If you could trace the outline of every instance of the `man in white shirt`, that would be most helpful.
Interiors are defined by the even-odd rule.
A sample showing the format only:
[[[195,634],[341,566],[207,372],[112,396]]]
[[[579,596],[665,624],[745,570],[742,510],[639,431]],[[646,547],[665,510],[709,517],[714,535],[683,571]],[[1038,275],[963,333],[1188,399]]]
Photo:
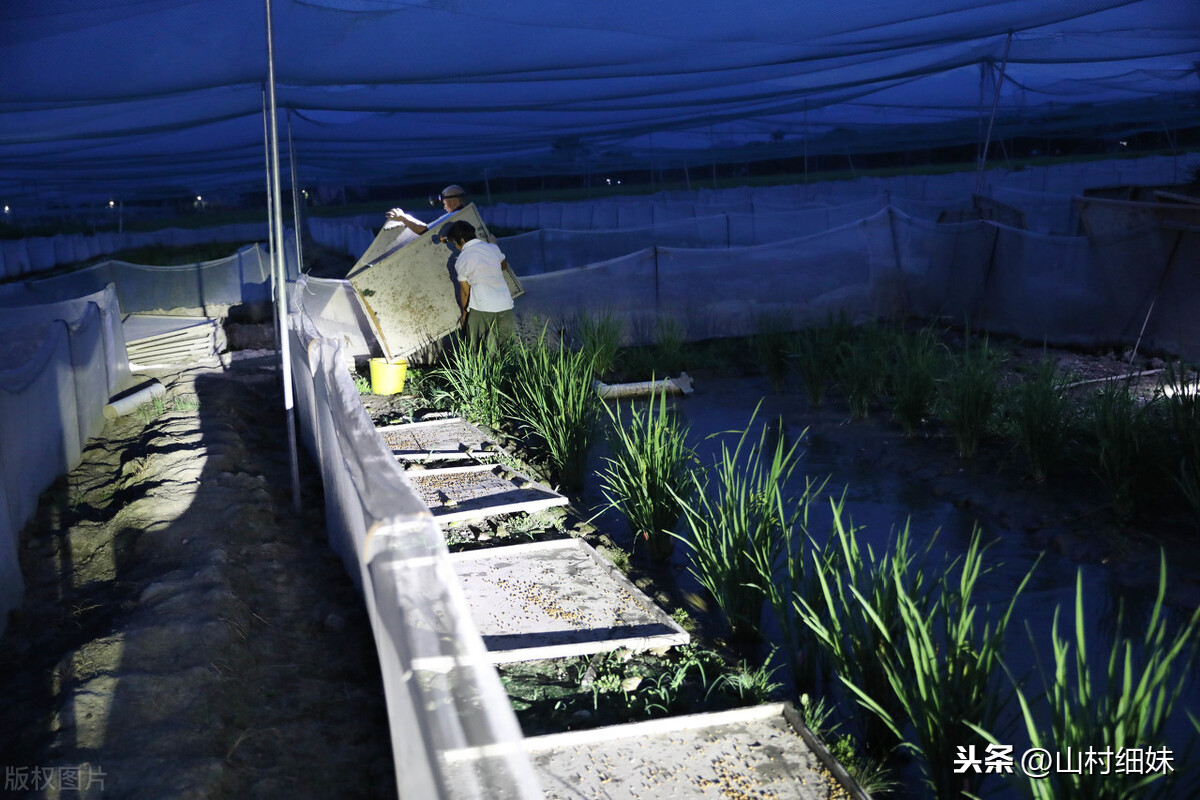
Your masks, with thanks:
[[[472,347],[485,340],[488,348],[509,342],[515,331],[512,296],[503,272],[510,268],[502,252],[497,245],[478,239],[473,225],[463,219],[449,224],[441,232],[441,239],[460,251],[454,267],[459,281],[461,314],[459,324],[466,323],[468,339]]]

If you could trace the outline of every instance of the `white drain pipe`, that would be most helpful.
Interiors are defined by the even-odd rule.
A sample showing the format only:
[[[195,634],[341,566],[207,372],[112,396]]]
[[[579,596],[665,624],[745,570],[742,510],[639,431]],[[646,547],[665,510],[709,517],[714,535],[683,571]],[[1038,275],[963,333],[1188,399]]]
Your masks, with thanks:
[[[142,384],[131,391],[114,396],[103,409],[104,418],[111,420],[132,412],[155,397],[163,395],[166,391],[165,386],[156,379]]]
[[[660,380],[618,384],[606,384],[598,380],[593,381],[593,386],[601,398],[606,400],[633,397],[640,397],[655,394],[689,395],[693,393],[692,380],[685,372],[681,372],[679,377]]]

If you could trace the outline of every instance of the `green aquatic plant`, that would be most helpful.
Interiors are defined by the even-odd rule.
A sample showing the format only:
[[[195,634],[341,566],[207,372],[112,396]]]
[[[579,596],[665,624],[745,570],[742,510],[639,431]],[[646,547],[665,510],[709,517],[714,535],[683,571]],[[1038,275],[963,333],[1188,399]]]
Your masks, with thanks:
[[[599,379],[609,375],[620,354],[620,344],[624,331],[621,323],[610,311],[604,311],[595,315],[584,314],[575,319],[575,332],[581,350],[591,356],[593,372]]]
[[[901,741],[884,719],[903,719],[904,707],[891,682],[890,674],[879,654],[887,648],[903,645],[906,631],[900,589],[918,606],[927,606],[927,590],[920,570],[915,568],[910,531],[907,525],[896,537],[889,550],[878,554],[868,545],[865,550],[860,546],[857,531],[844,508],[844,497],[831,501],[832,529],[826,555],[815,574],[816,591],[807,596],[795,596],[796,612],[812,632],[832,671],[871,699],[871,704],[886,713],[860,715],[861,738],[868,753],[879,759],[886,759]]]
[[[474,347],[464,338],[457,338],[445,352],[440,366],[433,371],[431,378],[441,387],[431,391],[433,403],[448,405],[463,417],[494,429],[499,427],[507,415],[506,396],[510,383],[514,356],[509,348]]]
[[[765,425],[756,443],[749,438],[758,410],[757,406],[746,428],[741,431],[735,447],[722,440],[719,460],[709,471],[691,471],[687,485],[688,500],[680,496],[689,535],[680,537],[691,552],[691,572],[712,596],[735,638],[750,639],[757,638],[766,592],[760,579],[765,565],[775,564],[784,548],[785,537],[791,536],[797,513],[786,500],[784,486],[800,462],[799,440],[788,446],[783,437],[775,437],[772,446]]]
[[[976,530],[965,554],[940,579],[936,593],[913,594],[908,587],[910,579],[903,561],[891,560],[891,571],[904,632],[897,637],[872,599],[852,588],[863,609],[882,634],[883,647],[879,655],[905,716],[897,717],[862,688],[842,678],[864,707],[878,715],[903,742],[902,747],[918,756],[926,785],[937,800],[956,800],[977,795],[984,775],[960,770],[960,748],[976,747],[981,752],[986,738],[980,731],[996,732],[1012,693],[1000,682],[1005,635],[1016,601],[1032,576],[1032,568],[1013,593],[1008,605],[995,614],[990,606],[980,606],[973,598],[983,572],[983,548]]]
[[[846,396],[852,415],[855,419],[865,419],[869,414],[871,406],[884,390],[888,373],[889,349],[887,333],[876,324],[872,323],[856,329],[842,344],[838,355],[837,372],[838,380]]]
[[[901,332],[896,338],[894,345],[894,355],[888,374],[887,389],[891,397],[893,415],[901,425],[906,435],[911,436],[921,425],[929,415],[935,398],[943,351],[935,330],[927,326],[913,332]]]
[[[1200,607],[1175,628],[1169,621],[1164,606],[1167,573],[1165,552],[1161,557],[1157,595],[1148,619],[1139,625],[1141,633],[1131,635],[1123,612],[1118,613],[1117,631],[1104,668],[1097,677],[1088,659],[1082,571],[1076,571],[1074,642],[1059,633],[1060,609],[1056,609],[1051,634],[1053,661],[1052,672],[1040,672],[1044,694],[1030,695],[1014,680],[1023,721],[1033,747],[1071,754],[1096,753],[1099,759],[1095,769],[1055,769],[1044,778],[1028,780],[1024,788],[1034,800],[1144,800],[1186,796],[1175,792],[1177,781],[1184,777],[1182,764],[1136,770],[1121,769],[1121,759],[1135,749],[1139,765],[1167,754],[1167,730],[1196,658],[1196,636],[1200,629]],[[1031,703],[1043,696],[1050,708],[1047,716]],[[1001,743],[983,727],[978,730],[993,744]]]
[[[1036,482],[1044,482],[1050,470],[1062,456],[1069,436],[1069,424],[1072,405],[1066,393],[1068,378],[1053,361],[1043,360],[1037,364],[1031,374],[1014,389],[1015,428],[1018,441],[1028,460],[1030,473]]]
[[[652,557],[660,562],[670,559],[675,539],[672,533],[682,513],[682,504],[687,498],[685,493],[682,500],[679,492],[687,488],[686,475],[698,464],[695,452],[687,442],[688,430],[668,408],[665,390],[656,395],[652,390],[649,402],[644,408],[632,407],[627,422],[622,417],[620,405],[604,406],[612,425],[609,436],[612,455],[605,458],[605,467],[599,474],[602,492],[610,507],[618,509],[630,524],[637,541],[644,541]]]
[[[511,391],[505,395],[506,411],[530,437],[564,488],[575,490],[582,488],[586,472],[587,457],[598,431],[603,402],[595,390],[593,359],[589,353],[572,350],[558,343],[546,344],[544,335],[532,344],[520,344],[513,349],[515,361]]]
[[[966,459],[973,456],[994,415],[999,389],[997,370],[998,358],[990,349],[986,337],[978,344],[973,344],[968,331],[962,351],[951,358],[949,368],[940,386],[939,401],[942,418],[953,434],[959,456]]]
[[[1138,402],[1128,381],[1107,383],[1093,393],[1087,402],[1084,417],[1084,431],[1089,435],[1092,448],[1092,469],[1109,491],[1115,513],[1122,517],[1129,517],[1135,510],[1137,498],[1148,476],[1147,462],[1150,454],[1151,419],[1147,407]]]
[[[852,327],[844,313],[836,317],[829,317],[823,325],[804,329],[793,335],[791,356],[804,383],[810,404],[815,407],[823,405],[826,390],[835,377],[842,343],[851,335]]]
[[[1161,401],[1169,426],[1170,440],[1174,445],[1174,451],[1169,459],[1168,473],[1194,515],[1200,520],[1200,375],[1181,363],[1169,364],[1159,389]]]
[[[767,603],[779,627],[785,660],[791,671],[794,685],[803,689],[815,689],[818,677],[825,672],[826,661],[813,633],[796,609],[797,598],[812,598],[819,590],[818,574],[830,557],[830,547],[818,548],[809,532],[809,513],[812,505],[823,493],[829,478],[818,480],[805,476],[805,486],[801,494],[788,497],[789,512],[787,516],[791,529],[790,535],[781,530],[783,536],[779,564],[755,560],[758,584],[763,588]]]
[[[709,693],[718,692],[734,697],[741,702],[753,705],[761,705],[773,699],[783,684],[777,681],[773,677],[778,668],[768,668],[766,664],[755,667],[750,666],[746,660],[740,660],[732,671],[722,673],[710,686]],[[771,661],[771,656],[767,656],[767,663]]]
[[[762,373],[768,380],[774,392],[779,393],[782,389],[790,370],[789,355],[791,341],[790,320],[786,317],[776,314],[760,314],[756,320],[756,332],[751,338],[751,343],[757,364]]]

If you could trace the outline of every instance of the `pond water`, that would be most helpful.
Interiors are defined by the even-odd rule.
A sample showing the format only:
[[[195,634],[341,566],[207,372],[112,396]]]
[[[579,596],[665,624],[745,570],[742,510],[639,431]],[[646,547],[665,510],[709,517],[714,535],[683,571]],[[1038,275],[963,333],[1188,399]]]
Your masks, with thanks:
[[[1033,576],[1018,600],[1009,627],[1005,661],[1013,675],[1031,675],[1026,692],[1034,705],[1042,704],[1037,669],[1039,663],[1049,668],[1053,665],[1050,632],[1056,608],[1060,608],[1059,634],[1073,639],[1076,574],[1082,575],[1089,654],[1094,684],[1100,679],[1113,643],[1119,606],[1123,606],[1130,630],[1141,636],[1154,601],[1154,585],[1146,582],[1132,588],[1107,565],[1080,565],[1058,552],[1045,552],[1038,539],[1020,527],[1024,517],[938,491],[914,463],[907,469],[902,451],[893,451],[887,459],[873,459],[872,447],[904,448],[896,433],[875,441],[865,432],[828,424],[836,408],[810,413],[806,399],[794,392],[775,395],[762,379],[725,379],[698,386],[695,394],[675,402],[704,464],[711,464],[720,452],[721,438],[709,434],[744,429],[758,406],[756,425],[782,418],[787,437],[804,436],[802,466],[793,477],[793,492],[801,493],[806,476],[819,480],[829,476],[827,492],[838,496],[845,488],[845,510],[853,521],[859,543],[880,552],[888,548],[896,532],[908,522],[916,550],[932,539],[927,562],[930,570],[963,555],[976,528],[981,529],[984,542],[993,542],[984,561],[990,567],[976,591],[977,602],[1004,607],[1035,564]],[[1177,713],[1170,734],[1170,747],[1180,761],[1183,748],[1198,737],[1184,713]],[[680,591],[703,593],[689,572],[688,549],[677,545],[672,564]],[[1029,746],[1015,701],[1007,737],[1018,755]],[[831,516],[827,501],[815,505],[809,528],[817,537],[828,534]],[[1179,705],[1200,715],[1200,684],[1194,672]],[[769,608],[764,613],[762,656],[780,639]],[[601,523],[606,531],[623,533],[630,544],[628,529],[614,512],[606,512]],[[921,798],[918,773],[905,773],[903,797]],[[601,502],[597,487],[589,486],[584,501]],[[823,424],[808,435],[803,432],[819,415]],[[999,798],[1016,794],[996,783]],[[593,457],[599,467],[604,450],[600,447]],[[785,668],[774,677],[791,681]],[[733,447],[737,433],[723,438]],[[846,419],[845,426],[859,425]]]

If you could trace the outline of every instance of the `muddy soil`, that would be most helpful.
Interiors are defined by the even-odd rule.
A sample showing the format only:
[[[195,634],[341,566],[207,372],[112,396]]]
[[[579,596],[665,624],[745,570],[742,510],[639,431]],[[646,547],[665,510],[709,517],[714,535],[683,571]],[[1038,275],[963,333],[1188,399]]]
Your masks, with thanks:
[[[271,353],[249,353],[159,376],[168,389],[162,404],[109,422],[85,450],[82,464],[43,495],[37,517],[22,533],[20,558],[27,585],[24,606],[12,616],[0,653],[0,754],[8,797],[73,796],[62,785],[78,786],[83,797],[160,798],[395,797],[395,780],[378,661],[362,601],[326,542],[320,481],[307,458],[301,460],[302,509],[293,511],[281,390]]]

